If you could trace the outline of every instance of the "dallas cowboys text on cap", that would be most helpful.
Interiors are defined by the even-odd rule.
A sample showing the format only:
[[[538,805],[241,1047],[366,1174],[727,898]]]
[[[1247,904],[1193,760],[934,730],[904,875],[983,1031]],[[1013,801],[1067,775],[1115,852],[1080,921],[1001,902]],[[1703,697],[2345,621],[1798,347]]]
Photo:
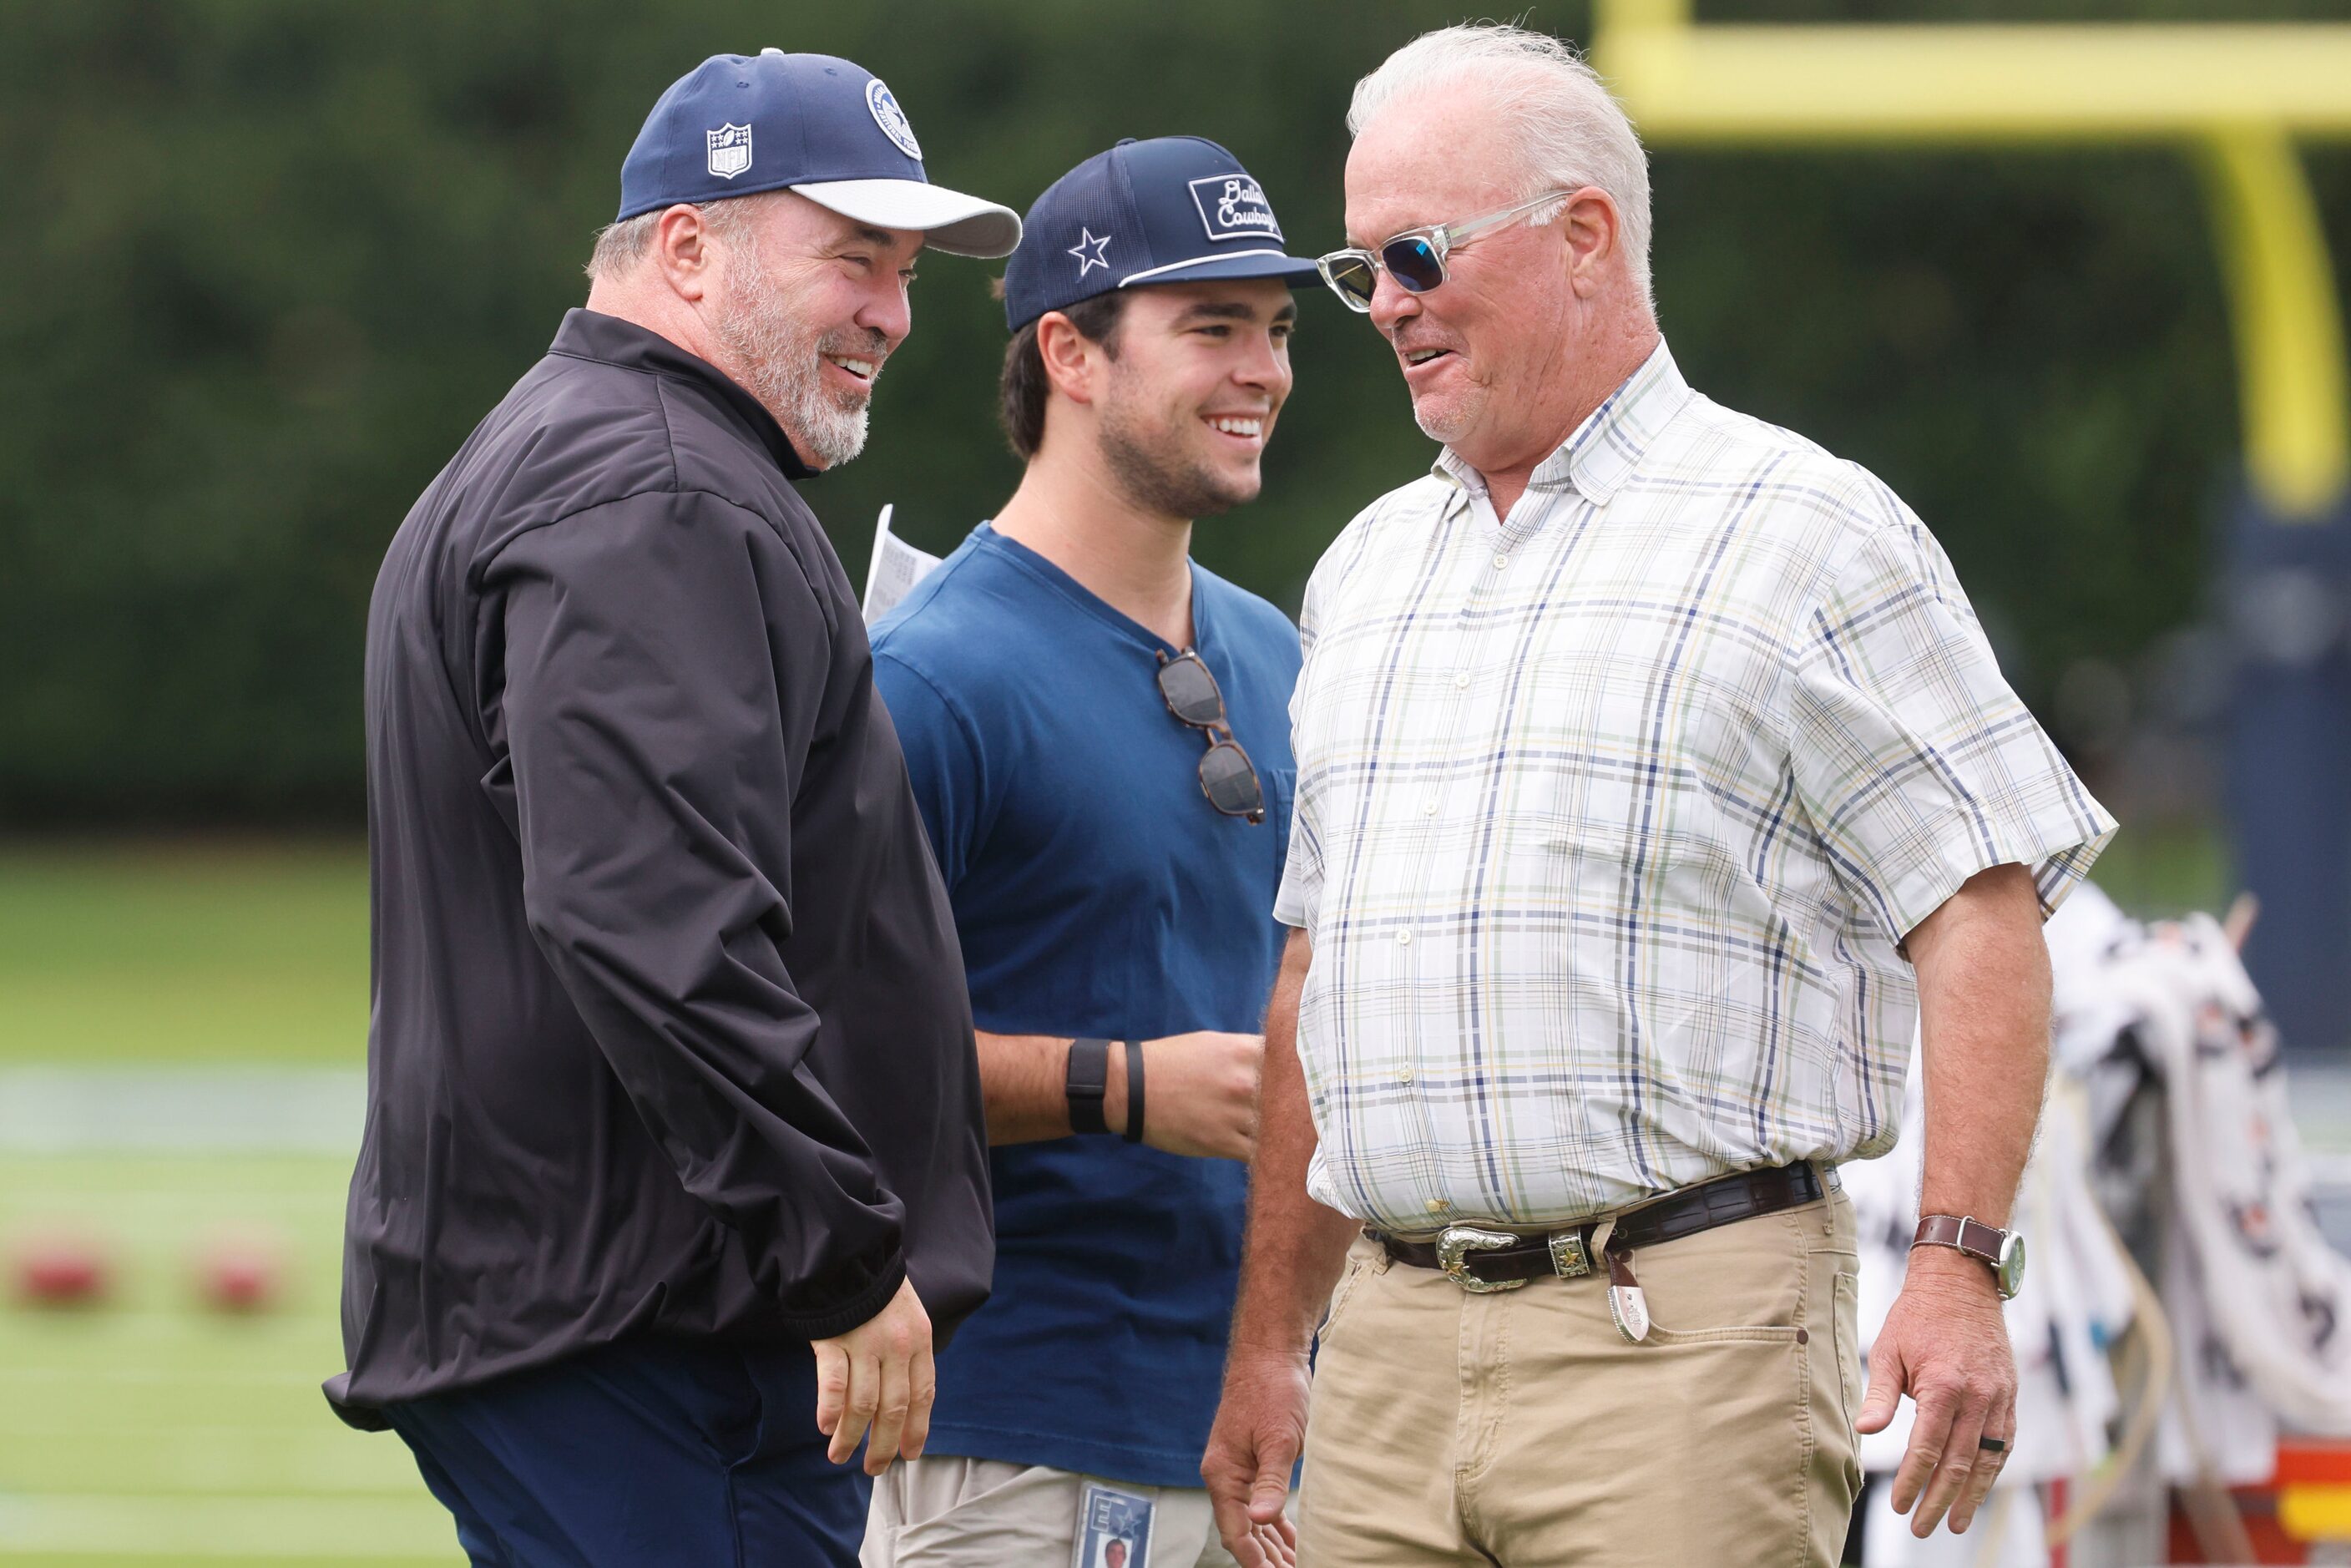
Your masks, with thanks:
[[[1117,288],[1147,284],[1264,277],[1297,282],[1316,277],[1314,263],[1285,255],[1283,234],[1261,186],[1225,148],[1204,138],[1178,136],[1123,141],[1080,164],[1040,194],[1025,221],[1023,241],[1006,267],[1005,293],[1008,325],[1015,331],[1044,314]]]
[[[756,56],[714,55],[663,93],[622,164],[619,220],[681,203],[698,204],[766,191],[788,188],[859,222],[888,229],[922,231],[932,246],[956,254],[995,257],[1008,253],[1019,241],[1019,220],[1008,207],[929,183],[912,122],[885,83],[862,67],[840,57],[769,48]]]

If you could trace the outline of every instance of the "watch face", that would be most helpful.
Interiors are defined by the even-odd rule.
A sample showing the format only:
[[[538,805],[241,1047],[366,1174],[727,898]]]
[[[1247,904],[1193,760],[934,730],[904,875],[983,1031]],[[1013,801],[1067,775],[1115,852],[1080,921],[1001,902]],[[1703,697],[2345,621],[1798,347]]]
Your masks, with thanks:
[[[2026,1262],[2025,1244],[2020,1232],[2011,1230],[2005,1235],[1995,1269],[1998,1291],[2002,1300],[2012,1299],[2020,1291]]]

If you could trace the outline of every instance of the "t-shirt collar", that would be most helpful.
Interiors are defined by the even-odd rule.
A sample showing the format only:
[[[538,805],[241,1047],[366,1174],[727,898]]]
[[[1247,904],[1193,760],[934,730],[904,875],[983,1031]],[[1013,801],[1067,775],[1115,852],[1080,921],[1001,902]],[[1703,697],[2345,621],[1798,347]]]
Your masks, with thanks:
[[[657,333],[625,319],[579,307],[568,310],[548,352],[696,382],[711,389],[774,456],[788,480],[797,481],[813,476],[817,471],[805,465],[777,422],[750,393],[713,365]]]
[[[991,520],[983,520],[973,532],[978,548],[998,551],[1070,601],[1079,610],[1107,626],[1124,639],[1155,653],[1175,654],[1184,652],[1099,597],[1044,555],[995,529]],[[1208,612],[1201,590],[1201,573],[1196,562],[1187,562],[1193,587],[1194,652],[1203,652],[1211,640]]]
[[[1571,435],[1532,472],[1528,488],[1534,491],[1572,489],[1595,502],[1604,505],[1633,473],[1648,446],[1693,394],[1662,337],[1649,357],[1578,426]],[[1483,494],[1484,477],[1448,447],[1441,450],[1431,470],[1439,477],[1469,494]]]

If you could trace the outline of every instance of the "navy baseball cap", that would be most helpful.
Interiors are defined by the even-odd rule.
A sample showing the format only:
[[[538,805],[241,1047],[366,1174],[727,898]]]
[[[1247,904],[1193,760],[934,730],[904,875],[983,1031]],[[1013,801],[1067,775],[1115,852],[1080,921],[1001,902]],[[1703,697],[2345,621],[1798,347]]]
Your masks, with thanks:
[[[1317,277],[1315,262],[1286,256],[1280,229],[1260,185],[1225,148],[1203,138],[1176,136],[1141,141],[1129,139],[1082,162],[1049,187],[1029,210],[1022,241],[1006,267],[1005,297],[1008,325],[1014,332],[1044,314],[1113,290],[1132,286],[1226,278],[1278,277],[1294,283]]]
[[[1011,209],[928,183],[913,128],[886,86],[864,68],[834,57],[768,48],[757,56],[715,55],[668,89],[654,106],[623,163],[618,222],[678,203],[696,204],[775,189],[789,189],[857,222],[888,229],[922,231],[932,247],[953,254],[992,258],[1011,253],[1019,241],[1021,224]]]

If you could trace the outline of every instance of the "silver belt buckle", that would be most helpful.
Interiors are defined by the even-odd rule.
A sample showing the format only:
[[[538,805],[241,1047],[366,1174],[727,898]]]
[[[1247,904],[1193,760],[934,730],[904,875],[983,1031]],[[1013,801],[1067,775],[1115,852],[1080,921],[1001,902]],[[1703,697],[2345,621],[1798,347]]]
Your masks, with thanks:
[[[1473,1249],[1496,1249],[1520,1245],[1520,1238],[1512,1234],[1497,1232],[1467,1226],[1452,1226],[1441,1232],[1436,1244],[1438,1264],[1445,1275],[1467,1292],[1489,1293],[1517,1289],[1528,1281],[1521,1280],[1489,1281],[1468,1273],[1466,1264],[1467,1255]]]
[[[1564,1280],[1583,1277],[1593,1272],[1583,1232],[1580,1228],[1554,1232],[1550,1236],[1548,1245],[1554,1271]]]

